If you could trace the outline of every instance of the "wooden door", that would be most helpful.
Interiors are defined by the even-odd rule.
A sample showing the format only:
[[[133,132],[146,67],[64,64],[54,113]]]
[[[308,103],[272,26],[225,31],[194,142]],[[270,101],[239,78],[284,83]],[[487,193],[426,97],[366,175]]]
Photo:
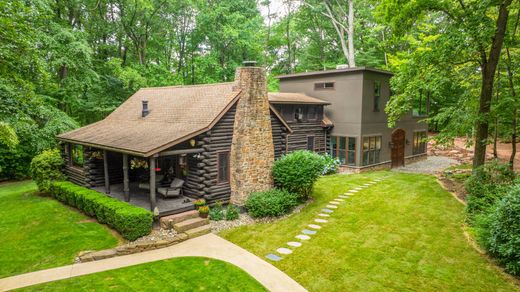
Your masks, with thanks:
[[[391,155],[391,164],[392,168],[397,167],[404,166],[404,162],[405,142],[405,131],[401,129],[397,129],[393,131],[391,138],[392,142]]]

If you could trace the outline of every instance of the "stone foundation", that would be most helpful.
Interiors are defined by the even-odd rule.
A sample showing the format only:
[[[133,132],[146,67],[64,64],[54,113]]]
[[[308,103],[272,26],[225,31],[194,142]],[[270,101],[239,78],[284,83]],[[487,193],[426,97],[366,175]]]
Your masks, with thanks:
[[[359,167],[340,166],[339,173],[360,173],[370,171],[384,170],[388,170],[391,169],[391,161],[388,161],[374,165],[363,167],[357,168]],[[405,157],[405,165],[418,161],[424,160],[428,157],[426,153],[422,154],[413,156]]]
[[[230,173],[231,203],[242,206],[250,193],[257,191],[263,191],[271,188],[273,183],[271,174],[271,170],[274,160],[274,150],[269,103],[267,93],[266,75],[263,69],[259,67],[241,67],[236,70],[234,90],[241,90],[240,98],[237,103],[230,157]]]

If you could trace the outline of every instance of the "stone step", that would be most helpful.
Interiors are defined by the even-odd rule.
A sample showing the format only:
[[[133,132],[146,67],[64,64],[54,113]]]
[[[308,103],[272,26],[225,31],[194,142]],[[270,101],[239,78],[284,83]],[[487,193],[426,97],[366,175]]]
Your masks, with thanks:
[[[211,232],[211,226],[208,224],[199,227],[187,230],[185,232],[188,236],[188,238],[192,238],[197,237],[202,235],[207,234]]]
[[[193,229],[204,225],[208,225],[210,221],[206,218],[202,218],[199,217],[190,219],[177,223],[173,224],[173,228],[178,232],[184,232],[190,229]]]
[[[177,214],[166,216],[160,218],[160,222],[161,228],[166,229],[172,229],[174,224],[190,219],[196,218],[200,217],[197,210],[191,210],[189,211]]]

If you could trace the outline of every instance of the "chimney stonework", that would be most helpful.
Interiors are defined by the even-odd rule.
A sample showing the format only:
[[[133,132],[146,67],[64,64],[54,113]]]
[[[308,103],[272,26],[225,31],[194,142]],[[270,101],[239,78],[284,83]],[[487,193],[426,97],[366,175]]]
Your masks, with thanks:
[[[240,67],[236,70],[234,90],[241,90],[240,98],[237,104],[230,157],[230,173],[231,203],[238,205],[244,205],[247,198],[251,192],[268,190],[273,185],[271,170],[274,160],[274,148],[270,115],[266,78],[264,70],[259,67]]]

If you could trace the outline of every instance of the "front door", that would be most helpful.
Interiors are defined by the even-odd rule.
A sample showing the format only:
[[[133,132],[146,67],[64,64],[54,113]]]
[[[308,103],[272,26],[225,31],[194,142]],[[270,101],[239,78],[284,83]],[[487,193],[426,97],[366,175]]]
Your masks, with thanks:
[[[391,157],[391,164],[392,168],[397,167],[404,166],[404,162],[405,142],[405,131],[401,129],[397,129],[393,131],[391,138],[392,142]]]

